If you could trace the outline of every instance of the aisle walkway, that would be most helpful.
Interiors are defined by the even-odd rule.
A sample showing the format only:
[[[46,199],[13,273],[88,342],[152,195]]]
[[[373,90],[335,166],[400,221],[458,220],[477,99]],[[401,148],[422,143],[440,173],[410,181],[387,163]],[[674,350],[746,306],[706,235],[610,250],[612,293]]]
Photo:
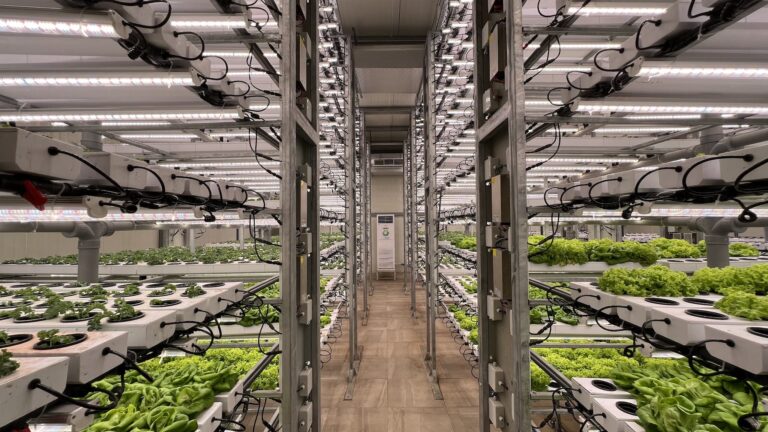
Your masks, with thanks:
[[[437,330],[438,370],[444,400],[434,400],[423,362],[426,332],[424,317],[424,290],[417,290],[418,320],[410,317],[410,297],[403,293],[402,281],[392,282],[375,282],[375,292],[370,301],[370,318],[366,327],[360,327],[359,343],[364,346],[363,358],[353,400],[343,401],[346,385],[346,359],[348,335],[346,325],[343,338],[333,345],[334,358],[322,369],[322,402],[323,432],[474,432],[478,430],[478,384],[470,373],[470,367],[462,357],[445,326],[439,320]]]

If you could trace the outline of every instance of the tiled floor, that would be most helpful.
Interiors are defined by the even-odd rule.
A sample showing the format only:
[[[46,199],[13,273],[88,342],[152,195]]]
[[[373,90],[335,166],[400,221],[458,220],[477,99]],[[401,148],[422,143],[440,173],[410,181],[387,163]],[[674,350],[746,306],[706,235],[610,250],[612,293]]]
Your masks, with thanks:
[[[367,326],[360,326],[359,344],[363,346],[363,356],[352,401],[345,401],[348,343],[347,326],[345,322],[344,335],[333,347],[334,357],[321,371],[322,383],[322,432],[474,432],[478,430],[478,384],[471,374],[470,367],[460,354],[457,346],[441,321],[437,322],[438,371],[444,400],[434,400],[423,362],[426,331],[424,316],[424,290],[417,290],[418,315],[416,320],[410,317],[410,296],[404,293],[402,281],[392,282],[375,282],[375,294],[369,299],[370,313]]]

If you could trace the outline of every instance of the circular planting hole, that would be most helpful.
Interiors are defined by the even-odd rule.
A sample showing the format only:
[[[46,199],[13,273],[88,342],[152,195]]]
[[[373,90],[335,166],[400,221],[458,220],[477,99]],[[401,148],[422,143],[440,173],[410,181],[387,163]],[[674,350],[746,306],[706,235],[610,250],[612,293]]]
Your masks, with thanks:
[[[208,283],[203,285],[202,287],[205,288],[212,288],[221,287],[225,285],[224,283],[220,282],[217,282],[213,283]]]
[[[768,328],[764,327],[748,327],[747,329],[748,333],[749,333],[756,336],[764,338],[768,338]]]
[[[75,339],[70,343],[51,346],[44,342],[38,342],[34,344],[33,349],[38,350],[46,350],[57,349],[72,346],[81,343],[87,339],[87,334],[77,333],[78,334],[64,335],[60,336],[71,336]]]
[[[592,385],[596,388],[601,389],[599,390],[610,392],[614,392],[618,390],[618,389],[613,383],[603,380],[596,379],[591,381]]]
[[[624,401],[620,401],[616,403],[616,407],[621,411],[627,414],[632,415],[636,415],[638,409],[636,404]]]
[[[190,284],[192,283],[185,282],[181,282],[183,283],[179,283],[175,284],[177,288],[186,288],[192,285]]]
[[[685,262],[694,262],[699,263],[697,262],[702,262],[702,260],[700,259],[686,259]]]
[[[117,286],[117,283],[111,282],[108,282],[104,283],[99,284],[104,288],[114,287]]]
[[[650,298],[645,298],[644,301],[650,303],[659,305],[672,306],[676,306],[680,304],[680,303],[674,300],[670,299],[661,298],[655,297],[648,297]]]
[[[153,283],[147,285],[147,288],[160,288],[165,286],[167,284],[163,283]]]
[[[158,302],[150,302],[150,306],[153,307],[159,307],[157,308],[172,306],[177,305],[181,303],[181,300],[175,299],[171,299],[169,300],[161,300]]]
[[[36,286],[35,284],[31,283],[19,283],[21,284],[17,284],[11,285],[11,288],[27,288]]]
[[[111,323],[118,323],[134,321],[142,318],[146,315],[142,312],[139,312],[136,316],[129,318],[121,319],[117,319],[109,318],[107,321]]]
[[[679,259],[669,259],[668,262],[679,263],[684,262],[683,260]]]
[[[714,320],[728,320],[729,318],[727,315],[717,312],[710,310],[688,309],[684,311],[687,315],[699,318]]]
[[[14,318],[13,322],[16,323],[27,323],[38,322],[46,320],[47,319],[43,316],[39,316],[41,317],[24,317]]]
[[[600,285],[596,282],[590,282],[590,285],[593,286],[597,287]]]
[[[65,286],[64,285],[62,282],[52,282],[44,285],[43,285],[44,287],[53,288]]]
[[[165,297],[170,296],[174,294],[173,292],[169,292],[171,293],[167,293],[151,294],[153,293],[147,294],[147,297],[154,298]]]
[[[63,316],[60,321],[63,322],[67,323],[76,322],[82,322],[87,321],[98,315],[98,312],[91,312],[88,317],[83,318],[79,318],[75,316]]]
[[[715,305],[715,301],[707,299],[699,298],[684,298],[683,301],[687,303],[698,305],[709,306]]]
[[[34,337],[30,334],[18,334],[16,335],[9,335],[9,341],[4,344],[0,344],[0,348],[5,348],[21,344],[27,342]]]
[[[180,262],[171,262],[167,263],[167,265],[181,265],[184,263]]]

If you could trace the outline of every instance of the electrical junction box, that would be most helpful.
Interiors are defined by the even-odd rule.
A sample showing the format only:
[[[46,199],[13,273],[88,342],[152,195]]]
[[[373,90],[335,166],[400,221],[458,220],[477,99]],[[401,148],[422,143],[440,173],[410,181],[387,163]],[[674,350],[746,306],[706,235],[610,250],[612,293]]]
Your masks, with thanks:
[[[510,253],[504,249],[491,249],[491,254],[493,270],[493,292],[503,296],[504,288],[510,286],[512,281],[511,270],[511,262]]]
[[[299,228],[306,228],[308,225],[308,203],[309,199],[308,194],[308,184],[304,180],[300,180],[299,183],[298,206],[299,224]]]
[[[488,400],[489,406],[489,415],[491,423],[497,428],[501,429],[506,425],[505,412],[505,408],[502,402],[492,398]]]
[[[489,377],[488,375],[489,384],[492,389],[495,393],[500,393],[506,391],[505,379],[505,375],[503,369],[494,363],[495,364],[489,364],[488,369]]]
[[[492,321],[498,321],[502,320],[504,315],[502,305],[501,298],[497,296],[493,295],[487,295],[487,305],[489,319]]]
[[[313,389],[312,376],[312,368],[306,367],[300,372],[298,376],[299,390],[299,395],[303,397],[309,397]]]
[[[490,179],[491,197],[491,222],[496,223],[504,223],[509,221],[510,201],[509,203],[510,195],[509,179],[507,175],[496,175]]]
[[[505,78],[505,71],[507,64],[506,29],[506,22],[499,20],[494,22],[489,21],[485,26],[490,26],[488,30],[487,40],[488,40],[487,46],[489,61],[488,77],[490,82],[504,82]]]
[[[297,40],[298,48],[296,54],[297,80],[297,91],[300,93],[306,92],[309,88],[308,83],[308,75],[309,69],[308,60],[309,56],[307,50],[307,41],[312,41],[308,37],[306,33],[299,33],[297,36]]]
[[[60,154],[53,156],[48,153],[48,147],[54,147],[82,157],[82,152],[79,147],[52,139],[17,128],[1,128],[0,133],[0,171],[19,174],[28,174],[32,176],[61,180],[75,180],[79,177],[81,168],[85,169],[80,161],[67,155]]]
[[[134,189],[144,189],[147,184],[147,172],[142,169],[136,169],[129,171],[128,166],[147,167],[146,163],[126,157],[104,152],[84,153],[84,158],[90,163],[98,168],[123,188]],[[114,187],[112,183],[99,173],[87,166],[83,166],[76,182],[85,185]],[[61,158],[68,157],[65,155],[56,155]]]
[[[499,225],[487,225],[486,228],[486,247],[490,249],[497,248],[501,248],[503,242],[502,231]]]
[[[313,405],[311,401],[307,401],[299,408],[298,419],[299,428],[299,432],[308,432],[312,430],[312,423],[313,419],[312,410]]]
[[[299,239],[300,255],[310,255],[312,252],[312,244],[313,244],[312,240],[313,238],[312,233],[308,232],[304,232],[299,235]]]

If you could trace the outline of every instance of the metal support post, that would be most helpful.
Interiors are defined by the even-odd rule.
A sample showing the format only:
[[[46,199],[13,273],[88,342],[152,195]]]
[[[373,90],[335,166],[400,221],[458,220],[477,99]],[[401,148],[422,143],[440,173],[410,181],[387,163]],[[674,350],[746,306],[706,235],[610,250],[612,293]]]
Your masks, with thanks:
[[[402,176],[403,184],[403,251],[403,265],[402,269],[403,281],[403,291],[406,295],[408,291],[408,281],[409,257],[409,234],[408,227],[409,219],[408,204],[409,200],[408,197],[409,193],[408,186],[408,166],[409,138],[406,138],[403,147],[403,178]],[[413,133],[412,129],[410,133]]]
[[[476,168],[478,245],[477,254],[479,334],[480,340],[480,432],[489,432],[492,426],[503,432],[530,432],[530,374],[527,236],[528,232],[526,195],[525,122],[522,20],[522,3],[518,0],[495,1],[496,6],[503,2],[503,10],[492,8],[489,0],[475,0],[474,7],[475,79],[475,118],[477,143]],[[507,102],[486,120],[486,92],[491,90],[491,81],[500,77],[490,75],[490,59],[492,55],[494,60],[507,59],[503,76],[504,92],[498,95]],[[496,40],[488,50],[484,49],[483,40]],[[494,35],[482,35],[483,29],[493,30]],[[494,81],[495,89],[503,82]],[[491,53],[492,48],[505,51]]]
[[[364,133],[361,143],[361,150],[360,154],[361,162],[360,168],[361,178],[362,210],[361,218],[362,220],[362,250],[361,259],[362,263],[363,311],[362,324],[366,326],[369,314],[368,297],[370,293],[371,277],[372,273],[371,258],[372,254],[370,238],[370,227],[371,223],[370,208],[370,197],[369,193],[370,181],[370,146],[367,138]]]
[[[411,314],[412,318],[416,319],[416,289],[418,273],[418,217],[417,213],[418,203],[418,176],[417,152],[419,132],[419,126],[416,120],[417,116],[414,110],[411,120],[411,127],[412,133],[410,142],[409,161],[409,181],[411,202],[408,211],[410,214],[410,256],[411,267],[410,271],[411,299]]]
[[[352,38],[347,38],[345,42],[345,64],[347,71],[345,75],[346,104],[345,109],[345,115],[347,123],[347,133],[345,137],[345,210],[345,240],[346,270],[345,277],[347,294],[349,325],[349,359],[347,379],[348,383],[344,399],[350,401],[353,397],[356,376],[359,370],[362,352],[358,345],[357,312],[357,242],[355,237],[356,227],[356,211],[357,201],[355,177],[356,170],[355,127],[355,97],[354,66],[352,56]]]
[[[318,11],[317,0],[287,0],[282,3],[282,14],[279,19],[282,39],[280,64],[281,124],[280,162],[282,177],[280,190],[281,212],[281,229],[280,233],[281,255],[280,279],[282,300],[282,312],[280,317],[281,343],[281,427],[286,432],[307,432],[320,430],[320,350],[319,230],[318,121],[318,31],[317,27]],[[296,16],[302,11],[305,18],[300,24]]]
[[[190,251],[190,252],[194,253],[196,249],[195,238],[196,232],[195,228],[187,228],[185,231],[185,245]]]
[[[437,299],[439,279],[438,270],[437,238],[438,234],[438,210],[439,193],[437,189],[436,142],[436,117],[434,82],[434,36],[430,34],[427,41],[425,72],[425,120],[426,136],[425,169],[426,182],[425,190],[426,252],[426,330],[427,334],[425,362],[429,379],[432,384],[434,399],[439,400],[443,399],[439,384],[436,360],[436,331]]]
[[[237,233],[238,238],[240,246],[240,249],[243,250],[245,249],[245,228],[246,227],[242,226],[238,228]]]
[[[93,151],[102,151],[103,149],[102,134],[95,132],[86,131],[81,133],[81,145],[87,149]]]

